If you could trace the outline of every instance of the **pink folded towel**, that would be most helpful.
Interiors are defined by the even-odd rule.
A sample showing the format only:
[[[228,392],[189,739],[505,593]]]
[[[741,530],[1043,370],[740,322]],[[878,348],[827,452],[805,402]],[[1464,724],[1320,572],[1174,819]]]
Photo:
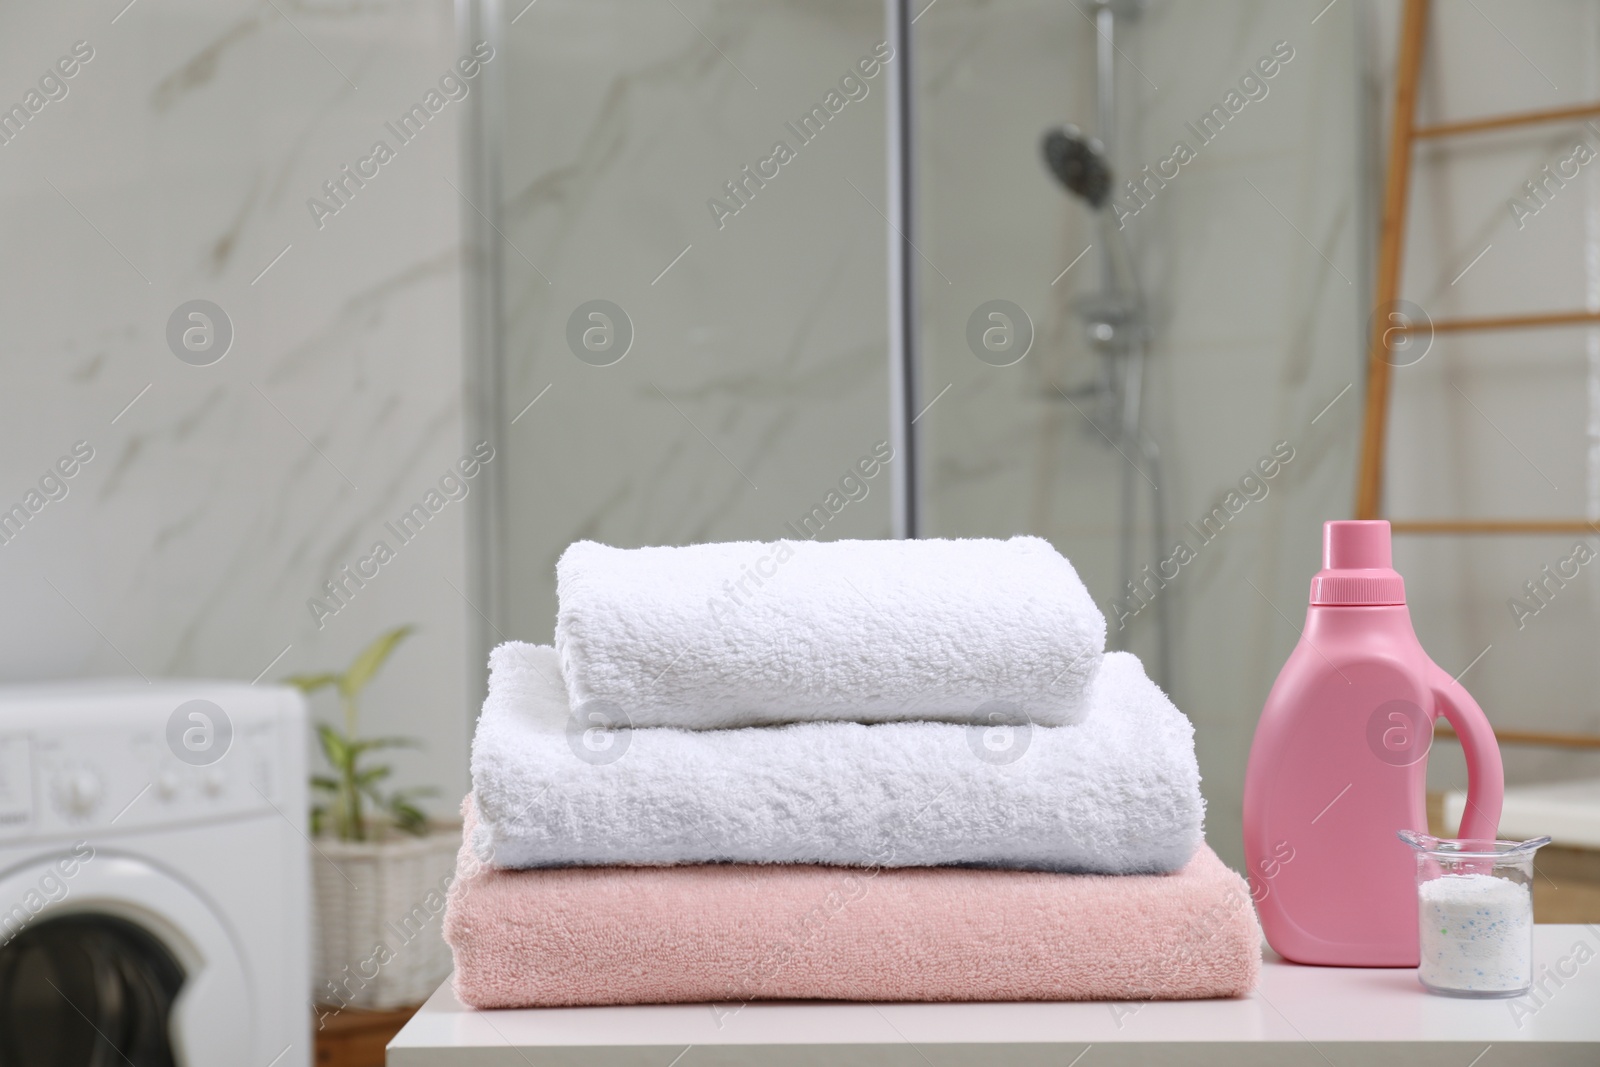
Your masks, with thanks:
[[[710,865],[504,870],[484,865],[468,845],[461,850],[443,925],[455,959],[454,991],[462,1003],[479,1008],[690,1002],[734,1004],[766,999],[921,1001],[1190,999],[1244,995],[1254,987],[1260,967],[1260,933],[1246,885],[1204,845],[1182,870],[1168,875],[1088,875],[964,868],[850,868],[789,865]],[[464,809],[468,842],[475,819],[469,800]]]

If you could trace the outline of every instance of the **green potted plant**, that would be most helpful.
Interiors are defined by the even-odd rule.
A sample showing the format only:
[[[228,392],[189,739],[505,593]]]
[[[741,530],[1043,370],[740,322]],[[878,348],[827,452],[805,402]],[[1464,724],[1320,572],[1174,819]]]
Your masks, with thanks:
[[[421,1003],[450,971],[450,956],[440,934],[445,894],[453,873],[459,834],[434,831],[416,801],[435,792],[430,788],[388,789],[393,768],[372,758],[378,751],[421,747],[413,738],[361,735],[359,698],[396,648],[415,628],[406,624],[386,632],[362,649],[344,671],[294,675],[283,680],[309,696],[331,689],[338,697],[342,729],[323,721],[315,727],[328,772],[312,775],[313,882],[316,925],[314,948],[314,999],[327,1006],[383,1010]]]
[[[311,808],[310,822],[314,836],[329,830],[340,842],[363,842],[376,832],[380,836],[388,826],[419,837],[427,832],[426,818],[413,800],[436,792],[426,787],[385,793],[380,786],[392,772],[390,765],[364,765],[365,754],[385,748],[421,747],[415,739],[396,737],[360,738],[358,698],[386,661],[397,645],[415,630],[407,624],[384,633],[361,651],[345,672],[294,675],[284,680],[309,696],[325,688],[333,688],[339,697],[344,725],[343,733],[324,722],[316,727],[322,752],[334,774],[311,776],[313,795],[322,799]],[[365,806],[369,800],[377,812],[387,816],[387,823],[371,819]]]

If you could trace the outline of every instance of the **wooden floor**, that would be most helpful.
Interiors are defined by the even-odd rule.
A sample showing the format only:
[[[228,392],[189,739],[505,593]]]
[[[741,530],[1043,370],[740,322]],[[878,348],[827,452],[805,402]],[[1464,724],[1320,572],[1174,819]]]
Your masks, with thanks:
[[[312,1023],[315,1029],[315,1064],[319,1067],[385,1067],[385,1047],[416,1011],[414,1007],[394,1011],[378,1012],[345,1009],[336,1013],[328,1010]]]

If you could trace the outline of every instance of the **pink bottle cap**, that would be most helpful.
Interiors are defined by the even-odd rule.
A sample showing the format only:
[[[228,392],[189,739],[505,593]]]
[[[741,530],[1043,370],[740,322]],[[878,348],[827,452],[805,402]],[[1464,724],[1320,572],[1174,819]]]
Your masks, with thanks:
[[[1314,605],[1369,606],[1405,605],[1404,579],[1392,568],[1390,523],[1384,520],[1344,520],[1324,522],[1323,569],[1311,580],[1310,603]]]

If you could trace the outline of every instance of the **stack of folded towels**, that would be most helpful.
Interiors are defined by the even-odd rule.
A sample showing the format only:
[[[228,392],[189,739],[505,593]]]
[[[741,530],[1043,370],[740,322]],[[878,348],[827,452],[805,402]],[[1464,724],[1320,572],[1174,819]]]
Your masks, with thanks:
[[[1257,980],[1260,936],[1245,884],[1206,847],[1192,727],[1128,653],[1104,653],[1105,622],[1069,562],[1040,538],[997,540],[736,543],[626,550],[580,541],[560,557],[555,648],[510,642],[497,648],[472,754],[473,791],[464,805],[466,833],[445,921],[459,1000],[479,1008],[806,998],[870,1000],[1151,1000],[1243,995]]]

